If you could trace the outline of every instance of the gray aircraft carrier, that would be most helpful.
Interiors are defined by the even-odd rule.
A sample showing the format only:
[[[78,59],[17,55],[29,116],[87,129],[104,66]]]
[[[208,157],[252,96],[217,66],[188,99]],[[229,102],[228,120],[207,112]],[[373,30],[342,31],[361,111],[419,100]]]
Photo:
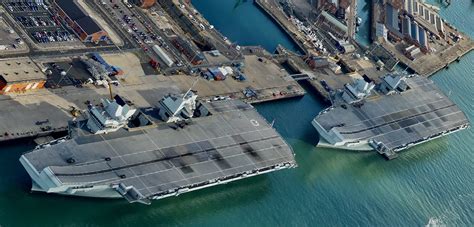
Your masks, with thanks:
[[[282,138],[251,105],[238,100],[219,100],[199,103],[199,109],[205,110],[206,114],[200,113],[201,116],[176,123],[156,122],[144,127],[131,128],[125,127],[111,133],[101,134],[93,134],[83,121],[70,122],[69,137],[57,140],[40,146],[36,149],[24,155],[19,159],[33,180],[33,190],[70,195],[97,197],[122,197],[131,202],[138,202],[149,204],[151,199],[160,199],[207,187],[282,169],[296,167],[293,151]],[[151,115],[138,121],[145,121],[153,117]]]
[[[396,152],[468,127],[469,121],[461,110],[445,95],[441,92],[431,80],[417,75],[404,76],[389,75],[382,78],[382,82],[377,85],[377,91],[366,91],[374,87],[374,84],[370,85],[366,82],[360,81],[354,86],[346,85],[343,97],[347,102],[336,104],[321,112],[312,122],[313,126],[317,129],[322,138],[320,144],[322,146],[353,150],[375,150],[390,159],[397,156]]]

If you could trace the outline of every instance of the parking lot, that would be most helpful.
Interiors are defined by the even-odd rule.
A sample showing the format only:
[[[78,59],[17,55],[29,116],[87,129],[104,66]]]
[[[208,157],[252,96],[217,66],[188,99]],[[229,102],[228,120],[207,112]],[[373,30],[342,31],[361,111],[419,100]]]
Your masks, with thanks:
[[[11,27],[5,20],[2,15],[1,17],[0,15],[0,50],[2,53],[5,52],[16,52],[27,51],[27,47],[23,40],[21,38]]]
[[[171,43],[165,38],[161,32],[157,31],[138,14],[136,14],[134,9],[120,1],[115,1],[115,3],[111,3],[108,1],[104,1],[101,5],[107,12],[111,12],[108,15],[111,19],[117,22],[130,36],[134,41],[138,43],[147,54],[154,59],[161,62],[161,60],[152,49],[152,45],[158,45],[166,51],[170,57],[172,57],[176,62],[176,66],[180,67],[184,64],[179,55],[176,55],[177,50],[175,50],[171,47]],[[165,65],[163,62],[161,65]]]
[[[3,6],[20,26],[32,39],[35,43],[47,46],[63,45],[68,42],[68,46],[73,46],[82,45],[82,44],[73,32],[66,28],[62,23],[59,17],[52,14],[47,5],[39,5],[33,2],[2,2]]]
[[[80,87],[91,77],[85,66],[78,57],[70,61],[49,63],[45,63],[44,65],[47,69],[48,77],[45,87],[50,88],[57,88],[67,86],[73,86]]]
[[[35,27],[56,27],[61,25],[54,21],[52,17],[46,16],[17,16],[16,20],[21,23],[24,27],[28,28]]]
[[[152,44],[158,39],[157,35],[152,33],[150,28],[140,22],[138,16],[131,12],[129,8],[123,4],[114,4],[110,3],[104,5],[109,12],[111,12],[112,17],[132,36],[137,43],[142,44],[146,43],[148,44]]]
[[[5,3],[3,3],[6,9],[7,9],[11,12],[32,12],[47,11],[47,7],[38,5],[35,3],[28,2],[12,1],[2,1]]]

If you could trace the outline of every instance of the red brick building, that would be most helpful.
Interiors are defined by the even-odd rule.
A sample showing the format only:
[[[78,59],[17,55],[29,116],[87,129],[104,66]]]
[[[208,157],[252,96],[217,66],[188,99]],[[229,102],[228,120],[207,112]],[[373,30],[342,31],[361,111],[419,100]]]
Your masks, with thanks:
[[[57,14],[68,24],[80,39],[83,42],[91,42],[95,43],[108,40],[108,34],[85,12],[81,8],[75,0],[53,0],[52,5]]]

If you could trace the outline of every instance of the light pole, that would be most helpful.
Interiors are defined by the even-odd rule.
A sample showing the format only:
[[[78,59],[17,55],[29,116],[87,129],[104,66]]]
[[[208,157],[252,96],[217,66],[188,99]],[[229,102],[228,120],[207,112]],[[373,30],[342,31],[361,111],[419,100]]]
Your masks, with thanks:
[[[57,83],[56,86],[58,86],[62,81],[73,66],[72,62],[71,64],[70,62],[70,67],[65,71],[63,71],[60,73],[62,77],[61,78]]]

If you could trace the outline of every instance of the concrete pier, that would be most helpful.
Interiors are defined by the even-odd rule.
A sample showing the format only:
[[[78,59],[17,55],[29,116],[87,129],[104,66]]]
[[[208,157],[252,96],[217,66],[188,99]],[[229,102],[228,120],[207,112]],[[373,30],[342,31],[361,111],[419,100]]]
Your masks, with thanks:
[[[308,51],[312,49],[312,46],[307,45],[303,34],[300,33],[296,28],[289,20],[287,16],[278,8],[278,4],[275,4],[275,2],[266,0],[255,0],[254,3],[265,13],[276,23],[277,23],[282,30],[292,39],[294,43],[298,45],[300,50],[304,55],[308,54]]]
[[[465,38],[453,45],[448,47],[445,49],[438,52],[422,56],[414,60],[408,58],[397,50],[395,46],[388,44],[384,44],[382,45],[385,49],[389,51],[398,59],[405,65],[411,69],[418,74],[424,76],[429,77],[438,71],[448,66],[453,62],[461,59],[464,55],[468,53],[474,49],[474,42],[469,37],[465,36]]]
[[[113,93],[119,95],[132,102],[136,107],[145,109],[156,106],[161,97],[170,93],[182,93],[190,89],[198,77],[199,81],[192,89],[196,91],[200,99],[212,99],[219,95],[243,100],[250,103],[257,103],[305,95],[304,89],[294,80],[288,76],[289,74],[274,61],[266,58],[253,55],[245,56],[245,65],[244,72],[246,76],[246,81],[237,81],[230,77],[223,81],[208,81],[199,76],[179,75],[166,76],[160,75],[145,75],[139,60],[133,53],[111,54],[103,55],[104,59],[111,64],[120,66],[126,74],[118,78],[120,85],[113,87]],[[45,89],[16,94],[0,95],[0,142],[30,137],[45,136],[55,132],[63,132],[67,130],[67,122],[75,117],[70,113],[73,108],[83,110],[87,108],[86,102],[99,103],[101,98],[110,98],[109,89],[92,85],[83,85],[83,87],[66,86],[53,89]],[[243,92],[247,87],[255,91],[256,96],[246,97]],[[58,61],[67,63],[67,58],[45,60],[39,64]],[[80,73],[72,69],[71,73]]]

